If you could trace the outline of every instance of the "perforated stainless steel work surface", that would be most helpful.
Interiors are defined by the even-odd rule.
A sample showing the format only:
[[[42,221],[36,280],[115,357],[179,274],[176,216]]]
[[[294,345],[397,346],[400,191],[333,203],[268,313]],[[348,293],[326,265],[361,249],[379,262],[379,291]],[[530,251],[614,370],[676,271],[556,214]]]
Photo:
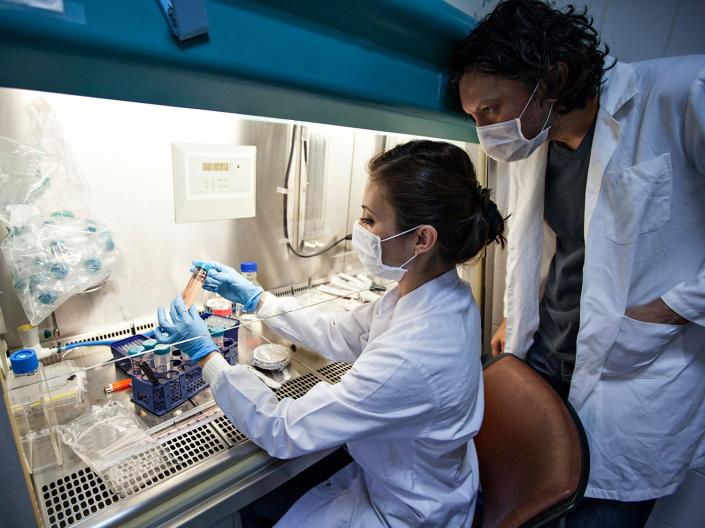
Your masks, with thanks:
[[[348,372],[353,365],[349,363],[335,362],[327,365],[323,367],[318,369],[317,372],[324,377],[334,384],[338,383],[344,374]]]
[[[289,380],[278,389],[275,392],[276,397],[280,400],[289,397],[296,399],[302,396],[318,383],[322,381],[312,373],[309,373],[302,376]]]
[[[235,428],[235,426],[230,422],[228,418],[224,416],[221,416],[214,420],[213,424],[224,438],[226,439],[231,446],[238,445],[248,440],[247,436]]]
[[[70,526],[118,501],[119,497],[110,491],[100,477],[90,469],[86,467],[42,486],[39,491],[39,498],[44,510],[46,526],[50,528],[62,528]]]
[[[125,480],[116,483],[123,492],[122,496],[115,494],[99,475],[95,474],[90,468],[84,467],[72,473],[42,485],[39,490],[45,516],[45,522],[49,528],[64,528],[72,525],[93,514],[105,509],[129,496],[150,488],[176,474],[213,456],[226,449],[228,445],[213,426],[208,423],[180,433],[176,436],[165,437],[160,444],[160,450],[166,456],[159,456],[160,463],[156,464],[154,450],[146,451],[125,462],[125,471],[118,472]]]

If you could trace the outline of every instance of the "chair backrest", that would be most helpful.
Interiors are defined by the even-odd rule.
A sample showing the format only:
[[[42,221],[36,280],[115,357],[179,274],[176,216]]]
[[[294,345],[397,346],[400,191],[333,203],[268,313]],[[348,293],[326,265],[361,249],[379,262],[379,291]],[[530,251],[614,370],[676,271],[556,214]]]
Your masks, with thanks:
[[[475,441],[479,461],[480,479],[484,502],[482,521],[482,528],[500,528],[535,527],[562,516],[575,507],[584,494],[589,472],[589,458],[587,442],[581,423],[572,407],[561,399],[549,383],[521,360],[509,354],[503,354],[484,367],[485,412],[483,423]]]

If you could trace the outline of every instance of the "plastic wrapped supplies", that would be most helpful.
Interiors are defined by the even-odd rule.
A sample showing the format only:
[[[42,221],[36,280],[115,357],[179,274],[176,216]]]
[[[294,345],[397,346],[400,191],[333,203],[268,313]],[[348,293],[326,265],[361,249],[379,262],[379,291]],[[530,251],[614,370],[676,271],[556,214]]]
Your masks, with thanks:
[[[119,263],[119,254],[116,250],[111,231],[94,219],[77,217],[68,211],[57,211],[47,217],[30,221],[21,226],[14,226],[0,245],[5,261],[9,267],[13,286],[30,322],[36,325],[70,297],[104,283]]]
[[[104,283],[120,265],[122,260],[110,230],[95,217],[89,206],[89,191],[74,162],[53,115],[44,101],[38,100],[28,106],[33,124],[33,145],[25,145],[12,139],[0,137],[0,220],[7,226],[8,234],[0,243],[0,249],[11,275],[12,283],[29,321],[35,326],[73,295],[84,292]]]

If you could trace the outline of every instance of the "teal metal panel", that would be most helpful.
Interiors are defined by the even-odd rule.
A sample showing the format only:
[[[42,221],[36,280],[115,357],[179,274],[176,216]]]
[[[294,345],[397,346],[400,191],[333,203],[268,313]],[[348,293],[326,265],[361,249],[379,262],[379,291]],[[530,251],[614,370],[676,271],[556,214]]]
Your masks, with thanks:
[[[445,71],[452,43],[473,28],[474,20],[442,1],[364,0],[345,2],[315,0],[207,1],[210,35],[180,43],[170,32],[155,1],[140,0],[87,0],[81,3],[65,0],[66,14],[49,14],[37,9],[13,7],[0,3],[0,86],[15,87],[158,104],[318,122],[471,141],[477,141],[473,128],[452,106],[447,98]]]

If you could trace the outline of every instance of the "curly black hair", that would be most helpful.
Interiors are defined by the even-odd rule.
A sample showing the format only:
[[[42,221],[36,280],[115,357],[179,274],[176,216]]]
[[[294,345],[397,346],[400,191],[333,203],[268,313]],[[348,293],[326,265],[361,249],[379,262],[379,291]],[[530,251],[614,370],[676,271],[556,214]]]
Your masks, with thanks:
[[[585,107],[598,92],[603,80],[604,73],[615,64],[605,67],[605,58],[609,52],[608,45],[601,49],[601,43],[586,8],[580,13],[570,4],[564,11],[554,8],[553,4],[538,0],[506,0],[500,4],[478,24],[470,34],[458,43],[451,57],[449,77],[449,87],[454,100],[460,104],[459,83],[464,74],[471,72],[495,75],[522,81],[531,92],[539,81],[543,81],[545,89],[542,98],[556,98],[556,111],[562,114]],[[557,66],[557,62],[563,62],[568,66],[564,76]]]

